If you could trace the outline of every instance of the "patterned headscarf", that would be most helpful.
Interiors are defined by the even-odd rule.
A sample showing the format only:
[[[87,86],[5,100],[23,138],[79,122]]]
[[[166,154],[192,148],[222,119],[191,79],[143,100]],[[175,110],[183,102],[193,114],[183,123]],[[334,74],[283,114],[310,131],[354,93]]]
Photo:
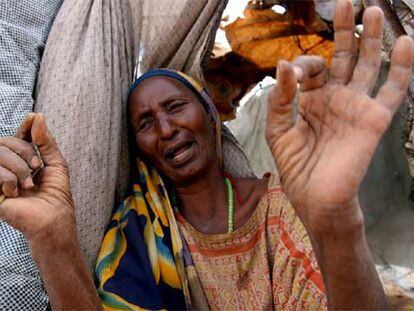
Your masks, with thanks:
[[[137,158],[137,164],[139,179],[137,183],[133,185],[133,195],[127,198],[116,210],[106,230],[98,257],[95,272],[95,280],[102,303],[105,310],[136,310],[187,309],[191,308],[191,301],[196,299],[199,306],[201,301],[206,301],[203,292],[195,291],[194,288],[201,288],[189,251],[179,231],[168,191],[162,179],[156,170]],[[156,76],[165,76],[178,80],[194,93],[208,113],[212,116],[215,123],[217,151],[221,164],[221,125],[218,113],[206,90],[197,82],[183,73],[169,69],[158,69],[148,72],[135,81],[131,87],[129,97],[143,80]]]

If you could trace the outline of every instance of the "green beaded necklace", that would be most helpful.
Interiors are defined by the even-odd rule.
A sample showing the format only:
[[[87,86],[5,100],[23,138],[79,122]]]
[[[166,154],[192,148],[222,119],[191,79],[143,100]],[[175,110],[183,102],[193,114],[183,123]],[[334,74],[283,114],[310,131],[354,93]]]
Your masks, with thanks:
[[[234,202],[233,189],[232,185],[230,181],[226,176],[225,178],[225,182],[227,186],[227,197],[228,217],[228,229],[227,233],[232,233],[234,230]]]
[[[233,186],[229,178],[225,177],[225,183],[227,187],[227,198],[228,218],[228,228],[227,233],[232,233],[234,230],[234,201]],[[172,203],[173,207],[178,210],[178,208],[176,196],[174,191],[171,197]]]

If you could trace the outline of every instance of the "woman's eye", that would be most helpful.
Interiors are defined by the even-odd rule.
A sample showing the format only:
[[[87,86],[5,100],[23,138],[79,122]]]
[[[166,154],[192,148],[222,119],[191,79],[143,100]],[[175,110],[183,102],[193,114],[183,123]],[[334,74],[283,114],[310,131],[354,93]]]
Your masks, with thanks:
[[[149,129],[151,127],[152,123],[152,119],[148,118],[144,118],[146,119],[142,119],[139,123],[137,127],[137,132],[140,131],[145,131]]]
[[[173,113],[181,111],[182,108],[184,104],[183,102],[175,102],[168,105],[167,110],[169,113]]]

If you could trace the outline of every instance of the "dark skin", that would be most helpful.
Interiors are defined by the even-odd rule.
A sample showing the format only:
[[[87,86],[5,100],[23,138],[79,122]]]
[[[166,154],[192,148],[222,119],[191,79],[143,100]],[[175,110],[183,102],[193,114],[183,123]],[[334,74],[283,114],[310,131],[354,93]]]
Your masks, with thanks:
[[[281,61],[278,66],[278,84],[270,91],[266,136],[280,175],[283,189],[307,231],[323,276],[330,309],[365,310],[383,310],[387,307],[383,291],[365,238],[364,221],[357,195],[361,183],[379,141],[404,97],[408,86],[414,55],[414,43],[408,36],[398,38],[393,51],[389,76],[375,98],[368,97],[379,72],[383,14],[379,8],[371,7],[364,12],[364,28],[359,55],[355,44],[352,2],[345,0],[338,0],[335,11],[335,52],[329,79],[322,59],[315,57],[300,57],[292,64]],[[100,307],[92,279],[82,257],[76,237],[74,210],[70,189],[67,165],[41,114],[32,114],[23,122],[17,137],[0,138],[0,184],[2,193],[6,198],[0,205],[0,219],[22,232],[28,240],[32,255],[37,264],[53,309],[93,310]],[[211,119],[191,94],[173,81],[153,78],[143,82],[132,98],[132,125],[138,126],[144,117],[152,119],[147,134],[137,133],[138,147],[158,169],[174,183],[179,196],[184,217],[200,231],[208,233],[225,233],[227,228],[226,190],[214,150],[214,132]],[[236,206],[236,228],[242,226],[250,216],[264,192],[267,181],[236,179],[243,198],[251,198],[241,206]],[[31,172],[40,166],[32,143],[37,144],[45,167],[32,183]],[[299,117],[293,121],[293,102],[299,82]],[[187,104],[175,108],[162,105],[179,95]],[[169,149],[178,141],[182,143],[180,148]]]
[[[179,82],[169,77],[154,77],[142,82],[130,98],[130,108],[132,127],[135,131],[136,142],[141,155],[148,160],[174,183],[183,216],[199,231],[207,234],[226,233],[227,229],[226,189],[223,177],[219,169],[219,164],[216,149],[214,122],[192,91]],[[235,201],[235,229],[241,227],[251,215],[266,190],[268,180],[247,179],[239,178],[234,180],[242,195],[241,202]],[[174,154],[178,154],[178,160],[174,160]],[[181,161],[179,157],[180,153],[184,155]],[[169,150],[176,153],[171,154]],[[197,205],[197,209],[192,208]]]

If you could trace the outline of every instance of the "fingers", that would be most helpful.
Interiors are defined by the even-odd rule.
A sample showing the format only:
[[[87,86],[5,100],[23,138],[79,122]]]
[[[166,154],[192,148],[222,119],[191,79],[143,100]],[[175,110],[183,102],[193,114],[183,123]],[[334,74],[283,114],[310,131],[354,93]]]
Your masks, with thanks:
[[[18,185],[27,190],[32,189],[34,185],[32,177],[32,173],[41,167],[42,162],[33,144],[32,144],[27,141],[31,141],[31,128],[36,115],[35,113],[30,113],[23,122],[18,131],[16,137],[4,137],[0,138],[0,193],[7,197],[17,197],[19,194]]]
[[[37,146],[44,162],[45,166],[66,166],[66,163],[58,147],[56,142],[48,130],[46,124],[45,119],[43,114],[35,114],[35,115],[32,121],[31,130],[31,135],[33,143]]]
[[[396,111],[403,100],[406,94],[410,78],[414,55],[414,44],[412,39],[407,36],[401,36],[397,41],[394,47],[391,58],[391,67],[388,74],[387,80],[383,86],[380,89],[376,98],[378,102],[388,108],[393,113]]]
[[[381,55],[383,19],[383,13],[380,8],[373,6],[366,9],[364,13],[363,20],[364,29],[362,35],[359,57],[357,64],[354,71],[350,85],[353,89],[365,94],[369,94],[374,86],[379,73],[381,61],[380,57]]]
[[[331,80],[335,83],[345,84],[350,81],[355,64],[357,55],[356,40],[354,32],[355,32],[354,11],[352,2],[348,0],[338,0],[335,6],[334,17],[334,27],[335,31],[334,36],[334,55],[331,62],[331,72],[330,70]]]
[[[296,58],[292,64],[297,80],[300,84],[300,91],[307,91],[323,86],[326,82],[327,78],[326,63],[324,57],[314,56],[300,56]]]
[[[283,60],[279,62],[277,69],[277,84],[270,90],[268,100],[267,126],[266,130],[266,134],[269,144],[274,144],[275,141],[293,126],[293,103],[297,88],[297,79],[293,67],[289,62]]]
[[[297,78],[297,81],[301,83],[304,79],[315,76],[325,69],[325,58],[318,56],[299,56],[294,60],[292,64],[295,74]]]
[[[1,192],[8,197],[14,197],[18,195],[18,183],[24,189],[31,190],[34,186],[33,180],[31,174],[42,167],[42,160],[45,165],[59,167],[67,171],[66,163],[62,155],[59,150],[55,141],[48,131],[42,114],[29,114],[18,130],[17,137],[8,137],[0,138],[0,182]],[[39,154],[35,147],[35,146],[39,149]],[[40,152],[42,158],[38,157]]]
[[[19,128],[16,135],[17,138],[25,140],[29,142],[31,142],[31,129],[36,113],[29,113],[26,117],[26,118],[22,123]]]
[[[1,166],[0,167],[0,181],[1,193],[2,193],[7,197],[16,197],[19,195],[18,188],[18,181],[16,175],[14,174],[10,171]]]
[[[8,148],[4,146],[0,146],[0,166],[17,176],[17,177],[22,188],[26,189],[30,189],[34,187],[34,184],[31,175],[31,170],[26,162],[18,155],[14,152]]]
[[[36,150],[34,146],[26,141],[13,137],[4,137],[0,139],[0,146],[4,146],[6,147],[18,155],[24,160],[25,160],[31,169],[35,170],[41,166],[41,161]]]

